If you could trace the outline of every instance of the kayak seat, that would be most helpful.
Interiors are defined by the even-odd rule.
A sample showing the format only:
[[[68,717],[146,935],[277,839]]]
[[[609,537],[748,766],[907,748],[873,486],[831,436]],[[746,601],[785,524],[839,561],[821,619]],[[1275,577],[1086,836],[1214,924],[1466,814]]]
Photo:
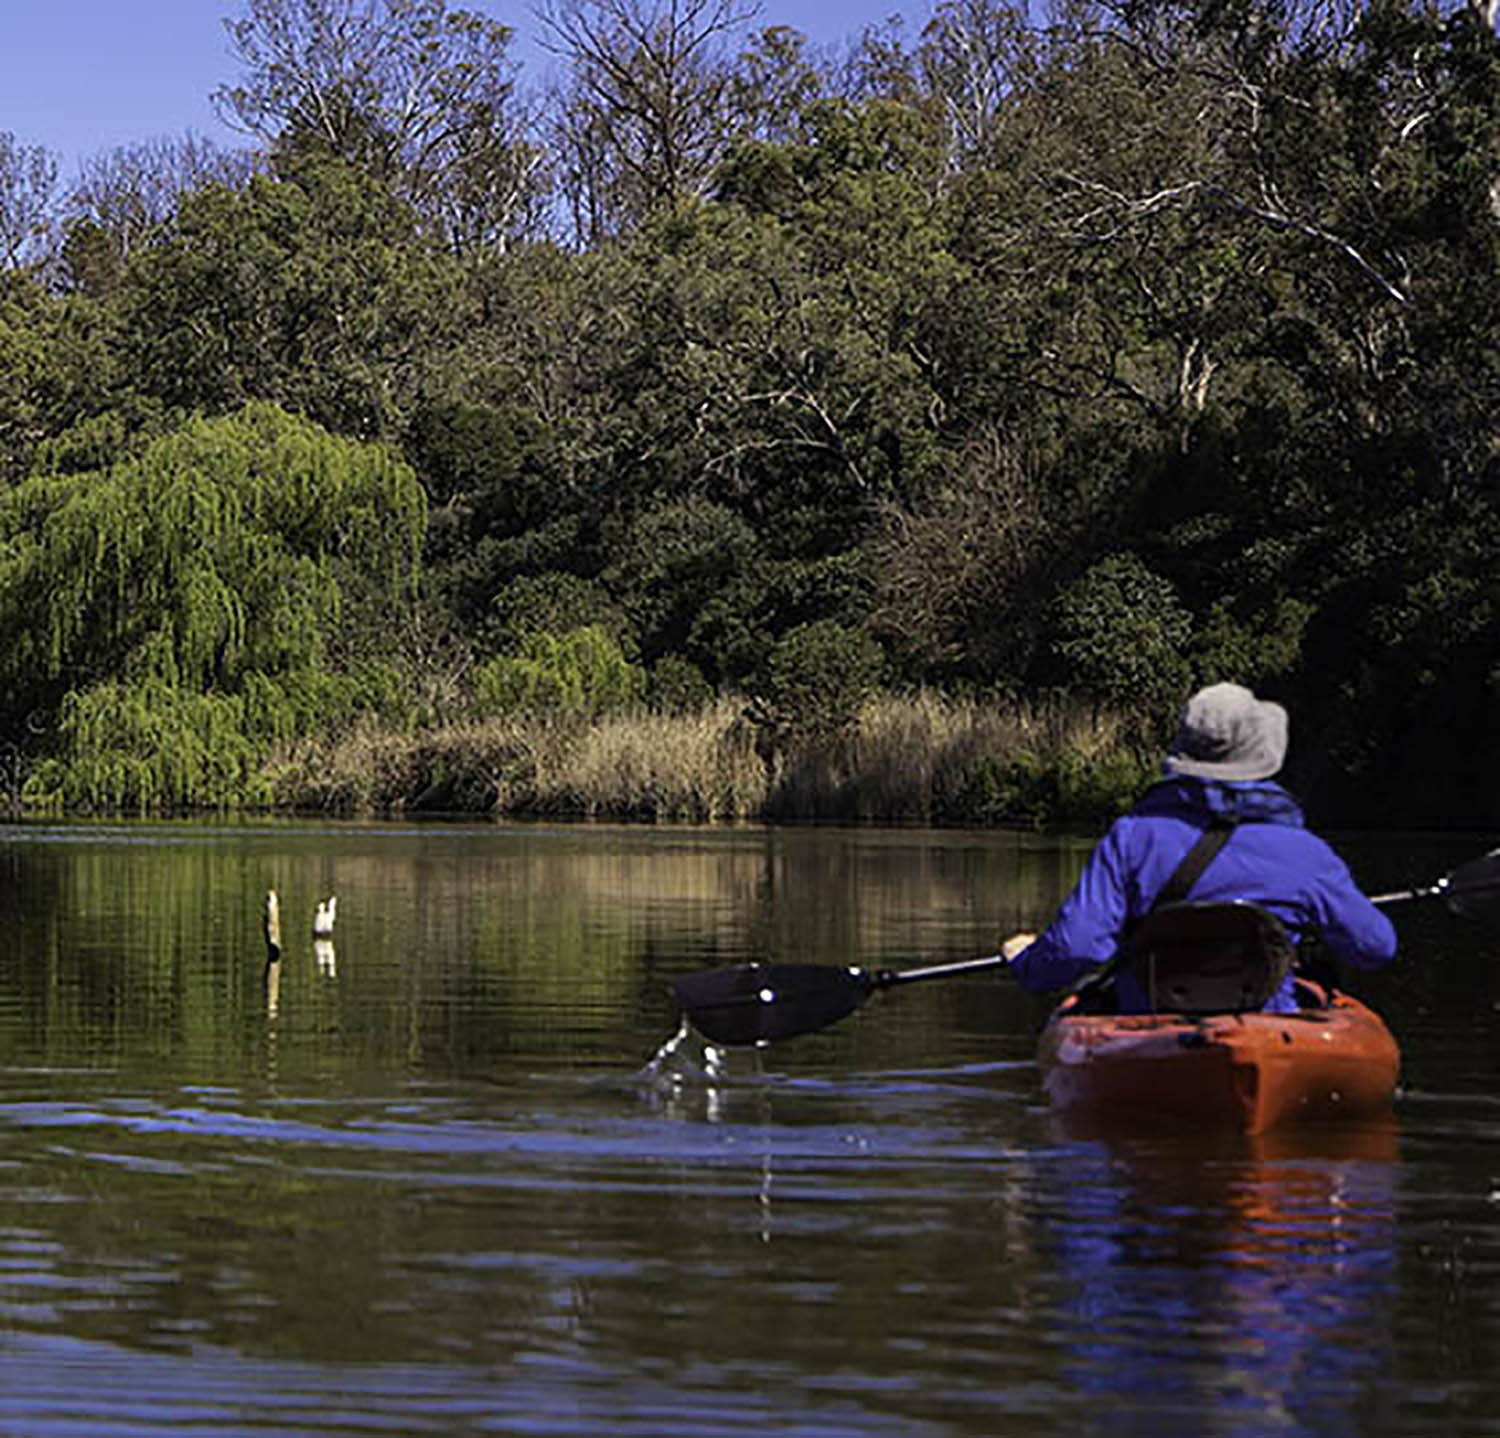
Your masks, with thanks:
[[[1280,921],[1267,910],[1249,902],[1185,903],[1164,905],[1147,915],[1132,932],[1120,968],[1133,977],[1147,997],[1151,1011],[1193,1014],[1236,1013],[1261,1009],[1282,984],[1293,963],[1296,950]]]

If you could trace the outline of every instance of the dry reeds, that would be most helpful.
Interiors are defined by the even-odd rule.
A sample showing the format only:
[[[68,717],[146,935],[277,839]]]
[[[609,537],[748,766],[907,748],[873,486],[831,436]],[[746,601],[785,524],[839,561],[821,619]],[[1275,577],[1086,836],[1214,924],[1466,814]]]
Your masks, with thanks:
[[[771,805],[775,815],[914,822],[956,822],[1039,817],[1037,787],[1047,776],[1123,766],[1126,791],[1135,783],[1138,766],[1121,720],[1086,706],[1058,700],[1008,704],[953,699],[929,691],[912,696],[883,696],[867,702],[851,730],[789,750]]]
[[[749,720],[740,701],[724,698],[688,713],[623,712],[591,722],[544,717],[489,721],[405,734],[362,728],[335,742],[305,743],[279,757],[270,775],[281,807],[344,813],[447,812],[693,821],[822,819],[852,822],[978,823],[1096,817],[1120,805],[1150,774],[1118,717],[1062,701],[1006,704],[954,699],[928,692],[871,699],[851,727],[830,736],[781,735]]]

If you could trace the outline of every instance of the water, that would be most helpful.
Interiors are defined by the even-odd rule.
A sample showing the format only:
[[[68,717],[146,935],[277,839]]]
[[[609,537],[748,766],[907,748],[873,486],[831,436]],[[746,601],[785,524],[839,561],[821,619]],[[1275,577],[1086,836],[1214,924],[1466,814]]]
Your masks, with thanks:
[[[1478,1434],[1500,1432],[1500,1027],[1493,933],[1425,908],[1402,912],[1403,965],[1364,987],[1404,1045],[1404,1086],[1389,1124],[1251,1139],[1068,1131],[1042,1105],[1032,1050],[1042,1007],[996,975],[946,979],[882,994],[831,1030],[761,1052],[715,1052],[679,1029],[667,981],[690,968],[756,959],[911,965],[987,954],[1006,931],[1043,920],[1086,852],[1086,842],[990,833],[286,824],[41,825],[0,828],[0,886],[8,934],[0,948],[0,1432],[20,1434],[304,1433],[933,1434]],[[1342,845],[1372,890],[1427,882],[1486,846],[1471,839],[1385,836]],[[269,999],[259,906],[270,887],[280,894],[284,952]],[[314,950],[312,912],[332,892],[340,899],[331,952]]]

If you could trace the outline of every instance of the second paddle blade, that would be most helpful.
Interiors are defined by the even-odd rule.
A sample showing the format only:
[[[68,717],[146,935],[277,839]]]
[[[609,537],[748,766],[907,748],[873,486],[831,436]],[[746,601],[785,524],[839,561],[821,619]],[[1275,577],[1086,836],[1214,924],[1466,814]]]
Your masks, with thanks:
[[[698,971],[677,978],[672,985],[678,1004],[699,1031],[714,1042],[732,1046],[751,1045],[793,1037],[821,1029],[848,1015],[865,1000],[873,984],[861,970],[814,964],[753,964]]]
[[[1484,921],[1493,919],[1500,914],[1500,850],[1495,850],[1458,868],[1448,876],[1444,884],[1444,899],[1450,911],[1464,917]]]

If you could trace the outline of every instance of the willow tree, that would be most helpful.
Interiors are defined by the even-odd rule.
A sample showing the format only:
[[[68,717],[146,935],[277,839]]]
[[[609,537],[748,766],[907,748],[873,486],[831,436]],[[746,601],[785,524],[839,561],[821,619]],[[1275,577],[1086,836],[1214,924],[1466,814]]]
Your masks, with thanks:
[[[269,405],[256,404],[228,418],[195,421],[106,472],[36,477],[0,497],[0,676],[11,734],[42,749],[29,792],[37,801],[145,808],[255,799],[259,765],[272,744],[333,722],[374,701],[375,671],[341,673],[332,663],[340,633],[356,619],[343,611],[346,592],[379,593],[394,608],[414,590],[425,523],[425,498],[411,471],[384,448],[338,439]]]

